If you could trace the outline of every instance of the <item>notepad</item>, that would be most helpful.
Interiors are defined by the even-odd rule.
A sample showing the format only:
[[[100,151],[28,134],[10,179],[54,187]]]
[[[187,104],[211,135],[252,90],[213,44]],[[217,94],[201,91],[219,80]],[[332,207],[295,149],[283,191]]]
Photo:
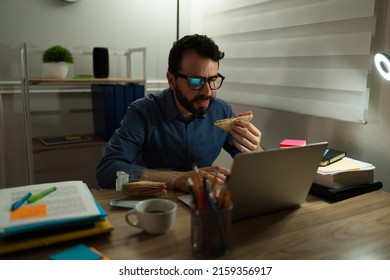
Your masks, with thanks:
[[[346,152],[334,149],[328,148],[327,148],[324,153],[320,166],[326,166],[335,162],[345,157],[346,156]]]
[[[66,144],[78,143],[92,141],[92,138],[86,135],[71,135],[67,136],[51,137],[39,138],[39,141],[46,145],[47,146],[57,145]]]
[[[72,247],[68,249],[52,255],[49,257],[53,260],[96,260],[101,259],[102,256],[98,253],[93,250],[92,250],[87,246],[84,244],[79,244],[79,245]]]

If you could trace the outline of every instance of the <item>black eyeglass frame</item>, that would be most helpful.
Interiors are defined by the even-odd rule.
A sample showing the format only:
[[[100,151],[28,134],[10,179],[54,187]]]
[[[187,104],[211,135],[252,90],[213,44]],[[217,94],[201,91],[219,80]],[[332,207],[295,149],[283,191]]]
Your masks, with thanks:
[[[188,87],[192,90],[200,90],[205,86],[206,82],[208,83],[210,88],[213,90],[218,90],[222,85],[225,78],[226,77],[219,73],[215,76],[210,77],[208,78],[197,76],[189,76],[179,73],[176,72],[172,74],[176,77],[182,78],[187,80]],[[194,85],[191,82],[192,79],[199,79],[200,81],[200,87],[198,88],[192,88],[191,85]],[[221,78],[221,80],[220,84],[217,88],[213,88],[214,86],[212,85],[213,79],[218,79],[216,78]]]

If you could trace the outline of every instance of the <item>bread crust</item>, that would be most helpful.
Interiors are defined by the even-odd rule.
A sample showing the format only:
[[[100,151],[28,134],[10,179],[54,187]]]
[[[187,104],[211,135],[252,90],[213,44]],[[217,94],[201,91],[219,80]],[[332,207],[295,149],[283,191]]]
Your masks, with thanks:
[[[126,183],[122,185],[122,192],[124,195],[133,196],[166,196],[167,194],[167,185],[165,182],[145,181],[138,181],[136,182]]]
[[[228,118],[219,120],[214,123],[214,125],[218,128],[227,132],[229,132],[231,128],[232,124],[233,124],[237,121],[247,122],[247,123],[251,122],[253,118],[253,114],[252,111],[247,111],[247,112]]]

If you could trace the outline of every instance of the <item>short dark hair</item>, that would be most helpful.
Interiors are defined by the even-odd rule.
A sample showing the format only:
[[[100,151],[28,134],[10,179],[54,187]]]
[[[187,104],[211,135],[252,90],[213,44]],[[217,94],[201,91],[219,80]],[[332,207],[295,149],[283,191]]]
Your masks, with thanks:
[[[205,35],[194,34],[185,36],[176,42],[174,42],[169,54],[168,65],[168,71],[172,73],[179,72],[181,69],[181,65],[182,59],[186,51],[190,50],[194,50],[198,54],[203,57],[212,59],[214,61],[219,62],[224,56],[224,52],[220,52],[218,45],[210,38]]]

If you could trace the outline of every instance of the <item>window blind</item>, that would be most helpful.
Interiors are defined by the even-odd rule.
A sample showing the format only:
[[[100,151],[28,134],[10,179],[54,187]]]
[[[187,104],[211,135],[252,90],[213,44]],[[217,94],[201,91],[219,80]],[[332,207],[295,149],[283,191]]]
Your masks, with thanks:
[[[220,91],[221,97],[230,102],[341,120],[355,122],[364,122],[369,99],[368,76],[371,66],[370,46],[375,24],[374,8],[376,0],[243,0],[239,1],[229,0],[215,0],[202,3],[200,18],[201,23],[194,32],[206,34],[214,39],[226,56],[221,63],[220,72],[227,77]]]

